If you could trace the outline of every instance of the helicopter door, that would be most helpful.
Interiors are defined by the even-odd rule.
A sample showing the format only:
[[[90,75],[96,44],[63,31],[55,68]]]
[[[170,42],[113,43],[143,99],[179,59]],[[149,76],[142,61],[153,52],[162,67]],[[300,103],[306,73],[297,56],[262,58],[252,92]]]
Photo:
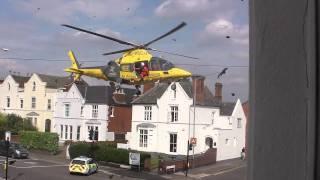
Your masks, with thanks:
[[[110,81],[118,82],[119,83],[121,82],[120,73],[120,68],[117,63],[113,61],[109,61],[107,66],[105,66],[104,71],[103,71],[105,75]]]

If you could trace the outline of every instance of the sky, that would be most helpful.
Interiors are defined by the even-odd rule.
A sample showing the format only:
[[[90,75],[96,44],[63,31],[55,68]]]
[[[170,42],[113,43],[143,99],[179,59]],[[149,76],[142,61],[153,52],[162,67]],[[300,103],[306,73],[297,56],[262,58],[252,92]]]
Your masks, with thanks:
[[[200,58],[197,60],[151,52],[155,56],[160,56],[170,61],[176,65],[193,73],[205,76],[205,83],[214,93],[214,83],[219,82],[223,83],[223,99],[227,101],[234,101],[237,97],[243,102],[248,99],[249,43],[248,8],[248,0],[53,0],[0,0],[0,78],[4,78],[10,72],[22,75],[37,73],[65,76],[69,75],[62,70],[70,65],[67,54],[69,50],[73,50],[78,60],[82,66],[95,66],[104,65],[109,61],[122,55],[103,56],[102,53],[128,48],[115,42],[83,33],[61,26],[61,24],[68,24],[136,43],[142,43],[147,42],[161,35],[179,24],[183,21],[187,23],[186,27],[149,46],[153,48]],[[92,85],[109,84],[102,80],[86,79]],[[218,74],[225,67],[229,68],[221,78],[217,79]]]

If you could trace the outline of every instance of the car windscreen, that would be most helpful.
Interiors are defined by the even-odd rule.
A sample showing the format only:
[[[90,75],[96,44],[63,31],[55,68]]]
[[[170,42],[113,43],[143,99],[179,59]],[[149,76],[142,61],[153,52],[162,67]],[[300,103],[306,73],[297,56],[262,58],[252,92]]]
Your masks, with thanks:
[[[85,165],[85,161],[81,160],[74,160],[73,159],[72,164],[76,164]]]
[[[11,143],[10,146],[16,149],[23,149],[24,147],[22,145],[14,143]]]

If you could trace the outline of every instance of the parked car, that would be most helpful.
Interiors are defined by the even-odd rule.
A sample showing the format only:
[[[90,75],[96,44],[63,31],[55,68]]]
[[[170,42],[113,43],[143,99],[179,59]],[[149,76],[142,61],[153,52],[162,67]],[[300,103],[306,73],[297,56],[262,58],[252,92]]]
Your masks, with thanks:
[[[28,150],[21,145],[16,143],[10,143],[8,154],[10,157],[15,158],[28,158],[29,154]],[[6,144],[5,141],[0,141],[0,154],[4,156],[6,156],[7,152]]]
[[[69,167],[69,173],[72,174],[80,174],[89,175],[98,171],[98,164],[91,158],[83,156],[82,156],[75,158],[70,162]]]

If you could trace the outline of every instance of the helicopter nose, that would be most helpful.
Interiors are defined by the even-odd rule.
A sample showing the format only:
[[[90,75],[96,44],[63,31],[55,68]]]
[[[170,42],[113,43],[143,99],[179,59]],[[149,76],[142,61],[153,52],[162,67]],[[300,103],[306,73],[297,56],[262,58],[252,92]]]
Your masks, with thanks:
[[[183,69],[177,68],[179,71],[179,76],[183,78],[191,77],[192,74],[190,72]]]

